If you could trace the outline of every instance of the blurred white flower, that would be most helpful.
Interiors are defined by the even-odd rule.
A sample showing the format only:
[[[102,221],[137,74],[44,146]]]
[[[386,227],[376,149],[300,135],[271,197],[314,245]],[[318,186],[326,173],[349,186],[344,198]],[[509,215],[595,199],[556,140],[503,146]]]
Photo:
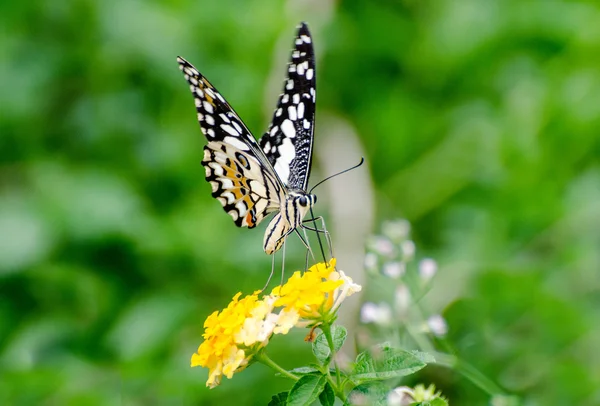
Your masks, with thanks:
[[[440,315],[431,315],[427,320],[427,327],[429,331],[437,337],[441,337],[446,335],[448,331],[448,326],[444,318]]]
[[[414,257],[416,249],[415,244],[412,240],[407,240],[403,242],[400,246],[402,253],[402,258],[403,262],[410,262]]]
[[[383,256],[390,257],[395,256],[395,248],[393,243],[388,238],[380,236],[375,236],[372,240],[371,245],[372,249],[377,253]]]
[[[437,272],[438,267],[436,261],[430,258],[425,258],[419,262],[418,270],[421,278],[425,283],[429,282],[433,278]]]
[[[392,315],[390,307],[385,303],[376,304],[371,302],[366,302],[361,309],[361,321],[366,324],[367,323],[374,323],[380,325],[388,325],[391,321]]]
[[[408,238],[410,231],[410,224],[407,220],[403,219],[397,219],[399,220],[388,221],[383,223],[382,229],[382,233],[393,241],[398,242],[407,238]]]
[[[400,284],[395,291],[394,300],[394,304],[395,308],[398,313],[403,315],[407,313],[409,307],[411,302],[411,295],[408,287],[404,284]]]
[[[370,252],[365,255],[364,264],[366,270],[369,271],[373,271],[377,269],[377,265],[378,261],[377,255],[371,252]]]
[[[384,265],[383,270],[383,274],[391,278],[392,278],[396,279],[405,274],[406,267],[405,263],[397,262],[389,262]]]
[[[387,406],[406,406],[411,404],[414,400],[413,396],[413,391],[410,387],[402,386],[403,387],[398,387],[389,392],[387,396]]]

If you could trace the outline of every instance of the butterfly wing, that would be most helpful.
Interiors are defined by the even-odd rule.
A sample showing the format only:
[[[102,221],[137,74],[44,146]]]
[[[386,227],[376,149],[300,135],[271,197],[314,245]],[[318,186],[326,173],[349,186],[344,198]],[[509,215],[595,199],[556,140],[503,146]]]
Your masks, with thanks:
[[[315,112],[316,90],[316,77],[314,54],[312,40],[307,26],[303,22],[298,29],[293,48],[283,91],[279,98],[278,103],[268,130],[260,140],[260,146],[269,160],[281,181],[290,189],[306,190],[311,167]]]
[[[207,181],[211,184],[212,194],[222,205],[224,209],[233,219],[237,226],[253,228],[269,213],[280,210],[280,202],[284,197],[283,185],[255,139],[239,117],[214,86],[189,63],[182,58],[178,57],[179,66],[188,82],[195,101],[200,127],[208,142],[204,149],[204,157],[202,163],[205,168]]]

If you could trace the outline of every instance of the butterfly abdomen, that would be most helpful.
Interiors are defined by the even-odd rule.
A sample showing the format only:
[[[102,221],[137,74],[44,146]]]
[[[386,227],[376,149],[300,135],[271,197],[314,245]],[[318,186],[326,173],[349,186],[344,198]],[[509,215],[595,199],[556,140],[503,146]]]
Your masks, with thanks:
[[[290,193],[282,205],[278,213],[276,214],[267,227],[263,243],[263,248],[266,253],[270,255],[280,249],[286,237],[302,224],[304,217],[316,202],[316,196],[312,194],[308,194],[302,191],[295,191]]]

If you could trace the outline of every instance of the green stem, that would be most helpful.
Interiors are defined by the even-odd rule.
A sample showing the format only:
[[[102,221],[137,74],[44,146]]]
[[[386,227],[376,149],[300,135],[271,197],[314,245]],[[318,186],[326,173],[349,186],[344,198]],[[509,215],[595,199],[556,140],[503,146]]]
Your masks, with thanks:
[[[454,356],[437,352],[435,355],[436,360],[436,364],[444,366],[455,370],[481,389],[491,396],[505,393],[501,388],[472,365]]]
[[[335,359],[335,349],[332,336],[331,329],[331,325],[327,323],[323,323],[320,327],[324,334],[331,352],[331,359],[333,362],[336,373],[336,382],[334,382],[329,371],[329,366],[325,365],[326,370],[327,374],[328,380],[333,389],[335,394],[339,398],[344,402],[346,402],[346,398],[342,388],[340,387],[341,377],[340,370]]]
[[[260,351],[255,355],[255,359],[265,365],[273,369],[283,375],[297,382],[300,378],[286,370],[280,366],[268,357],[264,351]]]
[[[325,323],[320,326],[326,338],[329,347],[331,352],[331,360],[333,361],[336,372],[336,386],[339,386],[341,378],[339,369],[337,363],[335,359],[335,351],[332,334],[331,333],[331,326]]]

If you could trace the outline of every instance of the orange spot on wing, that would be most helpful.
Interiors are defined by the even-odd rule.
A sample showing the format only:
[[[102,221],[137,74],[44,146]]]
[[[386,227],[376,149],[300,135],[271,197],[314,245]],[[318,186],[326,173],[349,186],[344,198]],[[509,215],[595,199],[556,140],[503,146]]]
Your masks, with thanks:
[[[252,215],[250,211],[247,212],[245,219],[248,226],[253,227],[255,225],[252,219]]]

